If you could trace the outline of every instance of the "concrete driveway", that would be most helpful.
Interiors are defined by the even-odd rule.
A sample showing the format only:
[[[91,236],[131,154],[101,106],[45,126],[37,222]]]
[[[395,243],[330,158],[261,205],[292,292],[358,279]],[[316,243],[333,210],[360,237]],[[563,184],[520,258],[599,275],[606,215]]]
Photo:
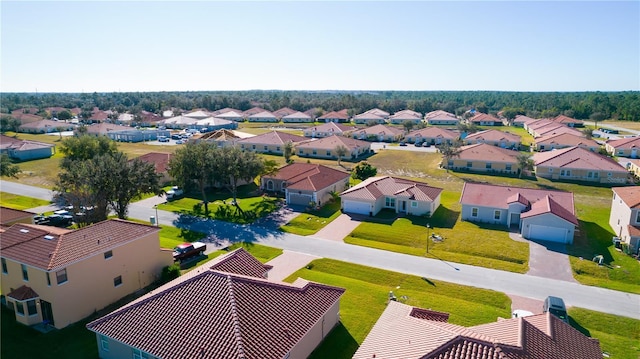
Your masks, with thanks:
[[[348,215],[343,213],[338,217],[322,229],[316,233],[313,237],[335,241],[342,242],[346,236],[350,234],[361,222],[354,218]]]
[[[529,243],[530,252],[529,261],[529,271],[525,274],[535,276],[577,283],[573,276],[571,267],[565,245],[563,244],[548,242],[538,242],[525,239],[517,232],[510,232],[509,237],[516,241]]]
[[[301,268],[302,268],[312,261],[321,257],[315,256],[294,251],[284,250],[282,254],[268,262],[265,263],[274,267],[269,271],[268,278],[271,281],[275,281],[279,282]]]

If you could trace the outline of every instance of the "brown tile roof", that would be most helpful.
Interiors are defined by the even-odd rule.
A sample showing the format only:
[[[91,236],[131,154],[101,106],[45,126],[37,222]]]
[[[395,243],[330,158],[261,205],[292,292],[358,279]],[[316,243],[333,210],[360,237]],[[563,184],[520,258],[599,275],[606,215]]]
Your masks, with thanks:
[[[582,132],[574,128],[572,128],[562,124],[553,123],[546,126],[539,127],[534,130],[537,137],[545,137],[556,134],[567,133],[573,134],[577,136],[583,136]]]
[[[341,198],[355,199],[374,200],[383,196],[394,196],[403,197],[419,201],[433,201],[442,193],[442,188],[432,187],[425,183],[409,180],[388,176],[382,177],[372,177],[345,191],[340,194]]]
[[[459,159],[466,160],[479,160],[491,162],[495,162],[516,163],[519,152],[484,143],[469,145],[460,147]]]
[[[291,134],[285,132],[274,131],[247,138],[244,138],[237,141],[239,143],[251,144],[268,145],[282,145],[289,141],[295,144],[301,142],[308,141],[308,139],[304,137]]]
[[[311,131],[320,132],[330,132],[332,131],[336,133],[342,133],[348,131],[354,130],[356,128],[349,126],[348,126],[338,123],[333,122],[329,122],[323,124],[305,129],[305,132],[313,132]]]
[[[155,169],[156,173],[164,173],[167,171],[169,163],[174,154],[166,153],[151,152],[138,157],[136,158],[146,163],[153,164]]]
[[[352,150],[363,147],[368,148],[370,147],[370,143],[365,141],[335,135],[315,140],[309,140],[297,146],[298,149],[334,149],[338,146],[341,145],[345,146],[348,150]]]
[[[388,117],[391,119],[413,119],[417,118],[420,119],[422,118],[422,114],[418,112],[411,110],[406,109],[397,112],[390,116]]]
[[[220,109],[212,112],[211,113],[212,116],[216,116],[230,112],[234,112],[237,114],[242,114],[243,112],[243,111],[236,109],[227,107],[227,108]]]
[[[625,138],[616,140],[609,140],[605,143],[610,146],[611,146],[617,150],[620,149],[627,149],[636,148],[640,147],[640,136],[636,137]]]
[[[334,111],[333,111],[323,115],[318,118],[320,120],[325,120],[330,119],[328,120],[335,119],[342,120],[346,120],[348,119],[348,115],[345,113],[341,113]]]
[[[239,248],[222,257],[214,264],[210,266],[210,269],[222,272],[238,274],[251,277],[261,278],[265,278],[268,271],[273,268],[272,266],[263,264],[259,261],[243,248]]]
[[[339,301],[344,289],[309,282],[301,288],[291,284],[270,282],[266,280],[217,271],[210,270],[198,274],[186,280],[167,287],[131,305],[126,306],[88,324],[88,329],[158,357],[171,358],[281,358],[291,351],[315,324]]]
[[[273,113],[276,117],[280,118],[291,115],[298,112],[299,111],[296,111],[287,107],[283,107],[273,112]]]
[[[22,286],[14,290],[7,294],[7,296],[19,301],[24,301],[29,299],[38,298],[39,296],[33,289],[25,285],[22,285]]]
[[[468,120],[471,122],[501,122],[499,119],[489,114],[479,113]]]
[[[265,178],[272,178],[286,181],[288,189],[317,191],[325,188],[349,177],[349,173],[337,170],[323,165],[306,163],[293,163],[280,168],[277,173],[271,176],[265,176]]]
[[[27,140],[21,140],[4,135],[0,135],[0,149],[5,150],[11,149],[18,151],[41,148],[48,148],[55,147],[55,145],[47,143],[40,142]]]
[[[527,127],[533,130],[543,127],[551,125],[553,125],[557,126],[559,124],[553,124],[555,123],[551,120],[547,119],[535,119],[534,121],[527,123]]]
[[[548,196],[542,197],[542,199],[531,204],[530,210],[521,214],[521,218],[525,218],[532,217],[543,214],[550,213],[555,215],[567,221],[572,223],[577,226],[578,225],[578,221],[574,214],[570,212],[566,209],[558,204],[555,200]]]
[[[454,140],[458,138],[459,134],[451,130],[445,129],[438,127],[430,126],[425,128],[413,131],[406,136],[414,137],[419,135],[424,138],[440,138]]]
[[[478,205],[493,208],[508,209],[510,203],[514,203],[516,199],[521,203],[525,204],[527,202],[531,204],[531,211],[535,208],[536,214],[540,214],[542,210],[553,205],[554,213],[568,220],[573,223],[576,223],[573,193],[569,192],[502,186],[466,182],[463,187],[460,203],[464,205]],[[547,197],[552,200],[553,204],[544,204]],[[538,201],[543,201],[543,204],[535,205]],[[562,212],[558,207],[563,208]]]
[[[24,113],[18,113],[20,114],[13,115],[11,116],[25,124],[31,122],[37,122],[45,119],[41,116],[35,115],[36,114]]]
[[[44,119],[38,121],[27,123],[18,127],[21,129],[43,129],[50,128],[54,129],[59,128],[72,128],[74,125],[64,122]]]
[[[417,318],[441,322],[448,322],[449,313],[440,312],[421,308],[414,307],[409,314],[409,316]]]
[[[583,136],[579,136],[572,133],[560,133],[558,134],[553,134],[548,136],[536,138],[536,144],[557,144],[567,146],[576,146],[599,147],[599,144],[595,140],[589,139]]]
[[[634,209],[640,209],[640,187],[636,186],[630,186],[626,187],[613,187],[612,190],[616,195],[622,199],[629,208]]]
[[[94,124],[87,126],[87,133],[94,134],[105,134],[109,132],[120,131],[129,131],[133,129],[132,127],[103,122],[104,123],[100,123]]]
[[[601,359],[602,353],[598,340],[587,337],[569,325],[549,313],[526,317],[509,319],[467,328],[451,324],[416,318],[409,315],[413,307],[392,300],[352,358],[359,359],[382,358],[426,358],[449,359],[547,359],[552,358],[575,359]]]
[[[529,123],[537,120],[524,115],[516,115],[516,116],[513,120],[514,123]]]
[[[468,135],[464,140],[473,140],[498,141],[505,140],[511,142],[521,142],[521,136],[510,133],[497,130],[490,129],[488,130],[481,131]]]
[[[243,113],[245,116],[249,116],[257,114],[262,112],[266,112],[267,110],[263,108],[259,107],[253,107],[249,109],[243,112]]]
[[[564,115],[558,115],[552,120],[555,122],[566,124],[570,123],[577,124],[581,124],[584,122]]]
[[[384,118],[389,117],[390,114],[387,112],[378,108],[374,108],[369,110],[368,110],[364,113],[372,114]]]
[[[34,114],[38,112],[39,112],[39,108],[35,107],[30,107],[26,108],[22,108],[11,111],[11,113],[14,117],[15,116],[23,114],[29,114],[27,113]]]
[[[238,136],[231,130],[225,129],[220,129],[213,132],[209,132],[204,134],[197,138],[204,140],[219,141],[234,141],[242,138]]]
[[[3,233],[0,233],[0,250],[3,257],[36,267],[45,270],[52,270],[62,268],[72,263],[102,252],[119,245],[133,241],[148,234],[158,232],[159,228],[127,221],[113,219],[94,224],[62,235],[56,234],[52,231],[41,228],[35,228],[19,224],[15,224]]]
[[[393,136],[401,134],[404,132],[402,129],[395,127],[387,126],[380,124],[368,127],[352,132],[352,135],[360,134],[371,135],[383,135],[387,136],[389,135]]]
[[[13,222],[24,219],[33,217],[33,213],[25,211],[15,209],[7,208],[9,207],[0,206],[0,224],[5,224]]]
[[[587,169],[611,171],[616,172],[628,172],[624,167],[612,159],[580,147],[570,147],[566,148],[545,152],[540,152],[533,155],[533,159],[536,166],[545,166],[561,168]]]

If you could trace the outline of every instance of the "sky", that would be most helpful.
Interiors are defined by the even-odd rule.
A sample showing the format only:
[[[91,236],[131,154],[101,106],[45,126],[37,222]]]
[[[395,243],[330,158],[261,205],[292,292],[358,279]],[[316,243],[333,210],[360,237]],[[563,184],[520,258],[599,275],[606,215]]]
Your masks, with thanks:
[[[232,2],[212,1],[179,2],[161,1],[13,2],[2,0],[0,4],[0,92],[92,92],[244,90],[396,90],[595,91],[615,91],[640,90],[640,1],[555,1],[423,1],[393,2],[337,1],[333,2],[289,1]]]

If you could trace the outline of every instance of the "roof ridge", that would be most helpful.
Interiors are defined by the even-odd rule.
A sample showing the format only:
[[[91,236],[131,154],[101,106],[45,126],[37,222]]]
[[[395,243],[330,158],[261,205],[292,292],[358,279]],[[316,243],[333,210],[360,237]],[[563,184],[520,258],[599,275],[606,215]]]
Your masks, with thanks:
[[[63,235],[59,235],[56,244],[56,246],[52,253],[50,253],[49,258],[49,262],[47,265],[47,270],[49,270],[53,268],[53,264],[55,261],[57,255],[64,239],[65,235],[66,234],[61,234]],[[69,232],[72,233],[74,232]]]
[[[229,303],[231,307],[230,310],[231,313],[233,330],[236,343],[236,347],[238,358],[244,358],[244,343],[243,339],[241,325],[240,327],[238,312],[236,304],[233,280],[230,275],[227,275],[227,287],[229,291]]]

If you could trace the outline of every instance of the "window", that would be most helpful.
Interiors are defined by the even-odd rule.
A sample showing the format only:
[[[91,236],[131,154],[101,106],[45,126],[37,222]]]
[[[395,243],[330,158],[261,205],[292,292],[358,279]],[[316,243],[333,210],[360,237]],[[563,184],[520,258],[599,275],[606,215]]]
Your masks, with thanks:
[[[636,222],[639,223],[640,223],[640,211],[637,211],[636,214]]]
[[[241,144],[241,149],[244,149],[244,144]]]
[[[276,151],[281,151],[281,149],[278,145],[276,148]]]
[[[385,207],[395,207],[395,198],[386,197],[385,200]]]
[[[137,349],[133,349],[133,359],[149,359],[150,357],[147,353],[143,352],[142,351]]]
[[[316,155],[317,153],[318,152],[314,149],[312,152],[313,155]]]
[[[553,172],[553,168],[549,168],[549,172],[552,173]]]
[[[331,151],[329,150],[327,150],[326,154],[327,156],[331,156]]]
[[[2,273],[6,274],[8,273],[7,266],[5,258],[2,258],[0,259],[2,268]]]
[[[512,165],[510,164],[506,164],[505,170],[507,171],[511,171],[512,169]]]
[[[592,178],[593,176],[593,172],[589,171],[587,176],[588,178]]]
[[[122,285],[122,277],[120,276],[118,276],[114,278],[114,286],[117,287],[121,285]]]
[[[299,152],[300,155],[302,155],[304,151],[302,150],[304,149],[300,149]]]
[[[624,150],[619,150],[618,153],[620,156],[624,155]]]
[[[494,213],[494,219],[496,220],[500,220],[501,216],[501,211],[499,210],[495,210]]]
[[[57,284],[59,285],[63,283],[67,282],[68,278],[67,277],[67,273],[66,269],[62,269],[62,270],[56,272],[56,276]]]
[[[252,145],[252,149],[255,150],[256,149],[256,145]]]
[[[492,168],[492,164],[489,162],[487,162],[485,167],[487,168],[485,169],[490,169]]]
[[[16,300],[15,304],[16,310],[18,314],[24,316],[24,310],[23,303],[21,302],[17,302]]]
[[[21,264],[22,276],[24,281],[28,281],[29,280],[27,266],[25,264]]]
[[[471,215],[471,217],[478,217],[478,208],[472,208]]]
[[[46,272],[47,285],[50,286],[51,286],[51,283],[50,272]]]
[[[466,167],[471,168],[472,166],[472,162],[467,162]]]
[[[100,336],[101,348],[104,351],[108,352],[109,350],[109,342],[107,337],[105,336]]]
[[[29,316],[37,315],[36,302],[35,300],[30,300],[26,302],[27,306],[27,312]]]
[[[599,172],[594,172],[594,179],[597,178],[599,178]]]
[[[104,253],[104,258],[107,259],[111,258],[113,255],[112,251],[111,250]]]
[[[418,202],[416,201],[412,201],[411,203],[411,207],[413,208],[417,208],[418,206]]]
[[[268,146],[265,145],[264,148],[265,152],[266,151],[268,150]]]

